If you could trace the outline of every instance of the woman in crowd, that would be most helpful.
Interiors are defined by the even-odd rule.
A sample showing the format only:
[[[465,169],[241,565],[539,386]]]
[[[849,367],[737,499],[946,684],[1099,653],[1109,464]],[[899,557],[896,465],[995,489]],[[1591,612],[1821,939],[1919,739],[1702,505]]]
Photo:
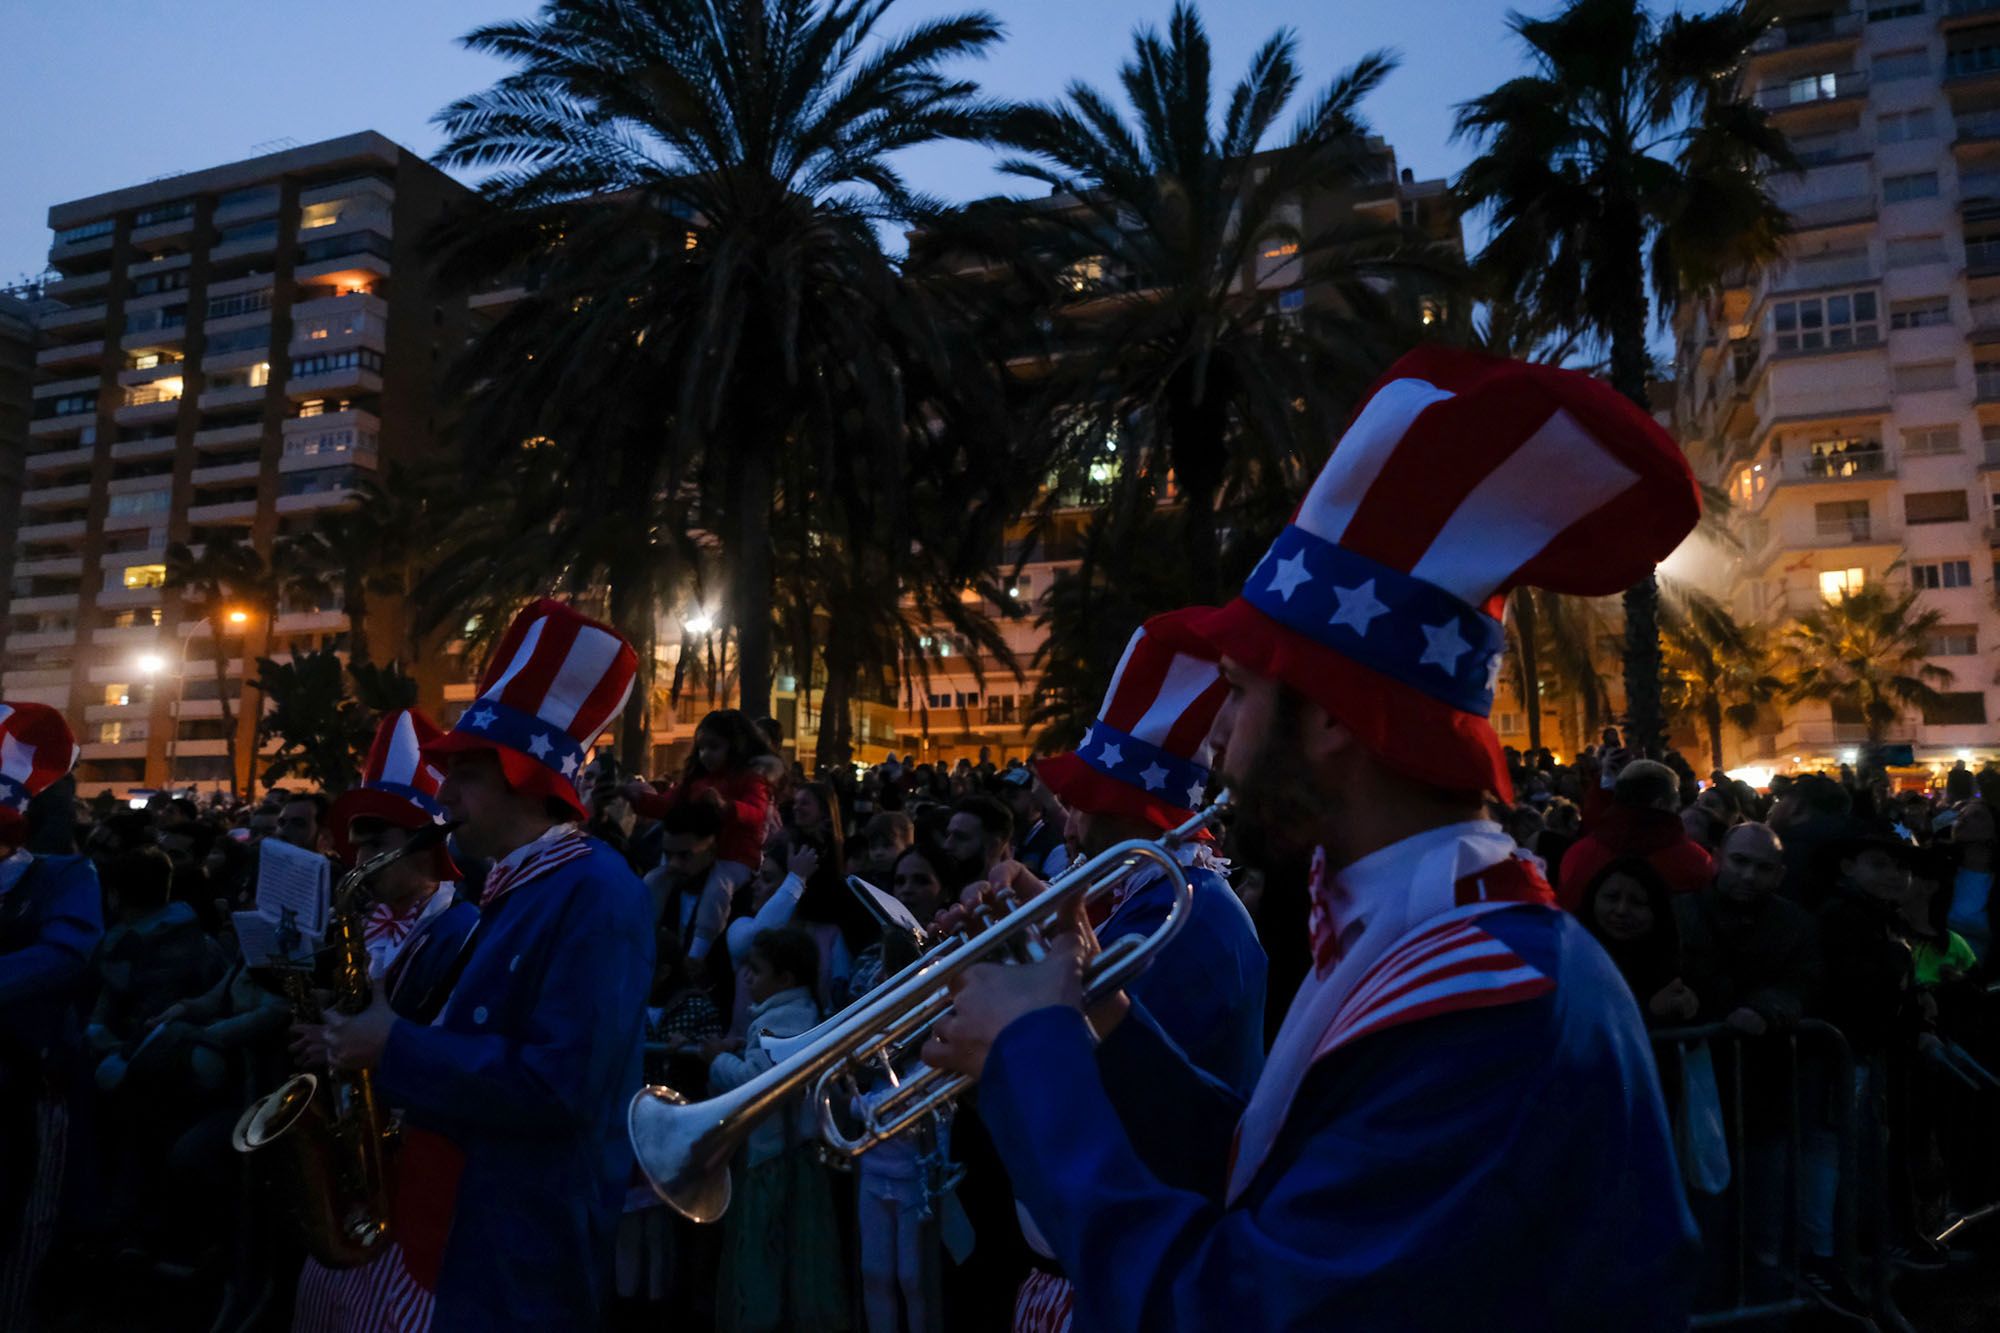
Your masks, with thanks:
[[[1586,885],[1579,913],[1586,928],[1603,945],[1631,989],[1649,1026],[1672,1026],[1692,1021],[1699,1008],[1698,999],[1681,979],[1680,940],[1670,891],[1662,876],[1644,859],[1632,856],[1609,863]]]

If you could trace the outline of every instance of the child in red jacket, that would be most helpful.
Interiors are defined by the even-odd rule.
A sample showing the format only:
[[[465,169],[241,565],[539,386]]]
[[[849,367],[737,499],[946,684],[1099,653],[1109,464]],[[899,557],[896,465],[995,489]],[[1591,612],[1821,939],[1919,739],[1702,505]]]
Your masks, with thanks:
[[[732,709],[710,712],[696,728],[692,750],[680,782],[663,793],[642,782],[630,783],[624,791],[634,810],[643,817],[657,819],[684,803],[709,805],[721,816],[714,863],[697,908],[687,954],[692,962],[703,958],[726,924],[732,895],[755,874],[762,856],[771,793],[758,762],[773,757],[771,747],[742,711]]]

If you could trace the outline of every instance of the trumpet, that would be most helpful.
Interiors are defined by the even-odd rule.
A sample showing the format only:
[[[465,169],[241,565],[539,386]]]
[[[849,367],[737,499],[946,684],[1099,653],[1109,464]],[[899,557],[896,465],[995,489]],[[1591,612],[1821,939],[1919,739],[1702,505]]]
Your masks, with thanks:
[[[948,936],[870,994],[806,1033],[770,1045],[778,1063],[748,1082],[719,1096],[692,1103],[665,1086],[642,1087],[629,1105],[627,1127],[638,1164],[658,1197],[693,1222],[711,1222],[723,1216],[730,1199],[729,1161],[754,1127],[805,1093],[815,1105],[819,1133],[832,1150],[855,1157],[947,1108],[973,1081],[955,1072],[922,1066],[904,1076],[897,1067],[951,1007],[950,982],[973,966],[990,961],[1033,961],[1045,955],[1048,938],[1075,906],[1096,903],[1138,866],[1149,864],[1164,872],[1174,897],[1166,918],[1150,933],[1117,939],[1090,960],[1083,976],[1086,1004],[1118,990],[1139,974],[1185,925],[1192,909],[1192,888],[1174,852],[1215,825],[1229,805],[1228,793],[1158,840],[1133,839],[1115,845],[1066,872],[1023,903],[1003,893],[998,920],[984,907],[975,912],[979,933]],[[887,1094],[859,1111],[860,1131],[850,1133],[839,1125],[835,1104],[863,1078],[880,1075],[890,1084]]]

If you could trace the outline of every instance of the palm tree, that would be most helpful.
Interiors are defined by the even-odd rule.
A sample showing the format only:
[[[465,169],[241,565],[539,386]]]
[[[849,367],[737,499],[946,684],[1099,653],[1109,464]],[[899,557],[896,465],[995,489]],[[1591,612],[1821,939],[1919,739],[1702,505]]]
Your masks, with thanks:
[[[424,539],[426,501],[415,489],[415,477],[399,470],[383,484],[367,478],[357,485],[353,506],[318,511],[307,529],[293,536],[277,539],[273,564],[294,572],[296,577],[336,592],[348,623],[349,662],[359,668],[372,662],[367,627],[370,594],[399,594],[405,591],[404,574],[413,552]]]
[[[1880,584],[1870,584],[1799,616],[1785,634],[1786,695],[1790,701],[1820,701],[1859,717],[1867,730],[1868,744],[1879,745],[1888,731],[1909,710],[1935,707],[1943,702],[1939,689],[1953,683],[1953,673],[1930,662],[1929,639],[1945,616],[1939,609],[1919,609],[1920,593],[1914,589],[1898,592]]]
[[[1493,234],[1478,263],[1546,326],[1581,332],[1608,345],[1610,383],[1648,411],[1647,315],[1668,318],[1683,295],[1716,290],[1727,275],[1776,257],[1786,230],[1784,213],[1766,189],[1766,171],[1798,166],[1782,134],[1737,88],[1742,57],[1769,20],[1739,3],[1707,15],[1655,18],[1639,0],[1575,0],[1551,19],[1510,15],[1510,26],[1525,43],[1534,70],[1460,106],[1455,129],[1482,146],[1456,185],[1466,209],[1490,209]],[[1657,582],[1649,577],[1625,594],[1625,680],[1630,743],[1654,753],[1663,745]]]
[[[1706,732],[1712,769],[1724,768],[1723,735],[1725,721],[1747,732],[1765,715],[1784,687],[1771,670],[1771,650],[1756,627],[1741,625],[1722,604],[1691,590],[1662,601],[1661,622],[1665,651],[1666,679],[1663,700],[1668,717],[1684,719]]]
[[[227,680],[228,658],[223,637],[233,611],[247,613],[251,606],[267,611],[274,601],[272,568],[251,544],[233,536],[216,536],[206,540],[198,551],[184,543],[174,543],[165,548],[166,589],[180,593],[188,620],[207,623],[224,741],[229,765],[232,796],[240,789],[237,780],[237,741]],[[171,722],[178,731],[178,717]]]
[[[264,728],[279,740],[279,748],[262,775],[268,785],[295,774],[332,796],[353,785],[374,726],[368,713],[349,693],[345,668],[338,654],[330,649],[293,655],[292,661],[281,663],[269,657],[259,658],[255,686],[271,705]]]
[[[1183,596],[1211,600],[1226,592],[1222,529],[1237,527],[1247,549],[1270,535],[1217,510],[1275,495],[1280,523],[1367,383],[1416,337],[1416,300],[1397,301],[1414,284],[1442,285],[1458,259],[1392,225],[1359,221],[1348,207],[1384,169],[1357,108],[1396,65],[1386,53],[1367,54],[1306,101],[1289,127],[1280,124],[1304,81],[1293,36],[1281,30],[1254,52],[1248,70],[1217,105],[1210,40],[1193,5],[1179,0],[1163,32],[1142,27],[1120,76],[1128,111],[1086,83],[1071,84],[1060,102],[1014,106],[998,122],[994,140],[1013,154],[1000,167],[1061,197],[1054,206],[1003,201],[970,209],[948,239],[1040,286],[1062,317],[1047,326],[1044,428],[1068,442],[1071,461],[1117,460],[1118,506],[1148,508],[1178,496],[1190,577]],[[1276,278],[1316,297],[1282,319]]]
[[[786,458],[813,454],[834,415],[851,412],[893,435],[903,419],[899,368],[874,351],[882,318],[895,318],[902,288],[874,228],[907,223],[927,209],[890,160],[899,150],[975,130],[981,110],[974,85],[943,73],[948,62],[980,53],[1000,35],[997,21],[981,13],[925,22],[898,37],[878,32],[890,0],[549,0],[534,18],[475,28],[464,44],[518,67],[491,88],[451,104],[439,115],[449,140],[438,156],[444,166],[490,172],[483,193],[497,209],[458,239],[502,272],[532,266],[542,286],[494,331],[503,339],[536,325],[541,349],[532,381],[552,388],[581,379],[616,395],[642,384],[655,410],[595,439],[552,430],[584,467],[623,481],[626,499],[697,481],[705,520],[725,549],[744,707],[764,711],[772,683],[773,503]],[[600,368],[614,357],[640,373],[607,383]],[[494,442],[508,447],[537,430],[514,430]],[[828,371],[839,371],[841,398],[826,393]]]

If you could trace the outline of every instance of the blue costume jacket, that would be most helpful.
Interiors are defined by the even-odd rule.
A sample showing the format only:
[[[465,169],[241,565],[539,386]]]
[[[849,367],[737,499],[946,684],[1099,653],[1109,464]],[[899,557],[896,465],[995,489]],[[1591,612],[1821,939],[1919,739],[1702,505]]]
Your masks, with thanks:
[[[1208,869],[1188,869],[1194,904],[1190,919],[1175,938],[1126,990],[1198,1068],[1214,1076],[1242,1097],[1248,1095],[1262,1066],[1267,961],[1249,914],[1227,881]],[[1130,895],[1097,932],[1101,945],[1125,936],[1150,933],[1166,917],[1173,899],[1164,875],[1157,873]]]
[[[378,1073],[384,1097],[406,1111],[411,1124],[443,1134],[466,1154],[434,1306],[433,1333],[515,1329],[596,1330],[610,1278],[614,1229],[633,1165],[625,1125],[627,1104],[640,1085],[644,1012],[654,961],[649,895],[618,853],[592,838],[590,853],[518,884],[486,910],[466,964],[436,1024],[395,1023]]]
[[[401,1017],[424,1021],[442,1005],[454,964],[465,941],[480,919],[479,907],[467,898],[457,896],[450,906],[418,925],[401,949],[388,972],[391,1008]]]
[[[1308,1073],[1260,1170],[1234,1206],[1221,1202],[1240,1099],[1195,1071],[1139,1008],[1096,1051],[1081,1015],[1064,1007],[1036,1011],[1008,1026],[992,1048],[981,1084],[981,1109],[1020,1197],[1077,1281],[1076,1327],[1096,1332],[1339,1330],[1343,1333],[1443,1329],[1648,1333],[1686,1328],[1695,1242],[1642,1020],[1615,968],[1575,920],[1556,910],[1525,906],[1484,917],[1484,928],[1557,983],[1549,993],[1516,1004],[1445,1014],[1361,1038],[1321,1059]],[[1176,1188],[1144,1164],[1171,1153],[1213,1189]]]
[[[82,1041],[78,1000],[94,953],[104,933],[101,895],[95,868],[86,857],[47,855],[0,860],[0,1050],[39,1061],[48,1072],[61,1073],[78,1053]]]

